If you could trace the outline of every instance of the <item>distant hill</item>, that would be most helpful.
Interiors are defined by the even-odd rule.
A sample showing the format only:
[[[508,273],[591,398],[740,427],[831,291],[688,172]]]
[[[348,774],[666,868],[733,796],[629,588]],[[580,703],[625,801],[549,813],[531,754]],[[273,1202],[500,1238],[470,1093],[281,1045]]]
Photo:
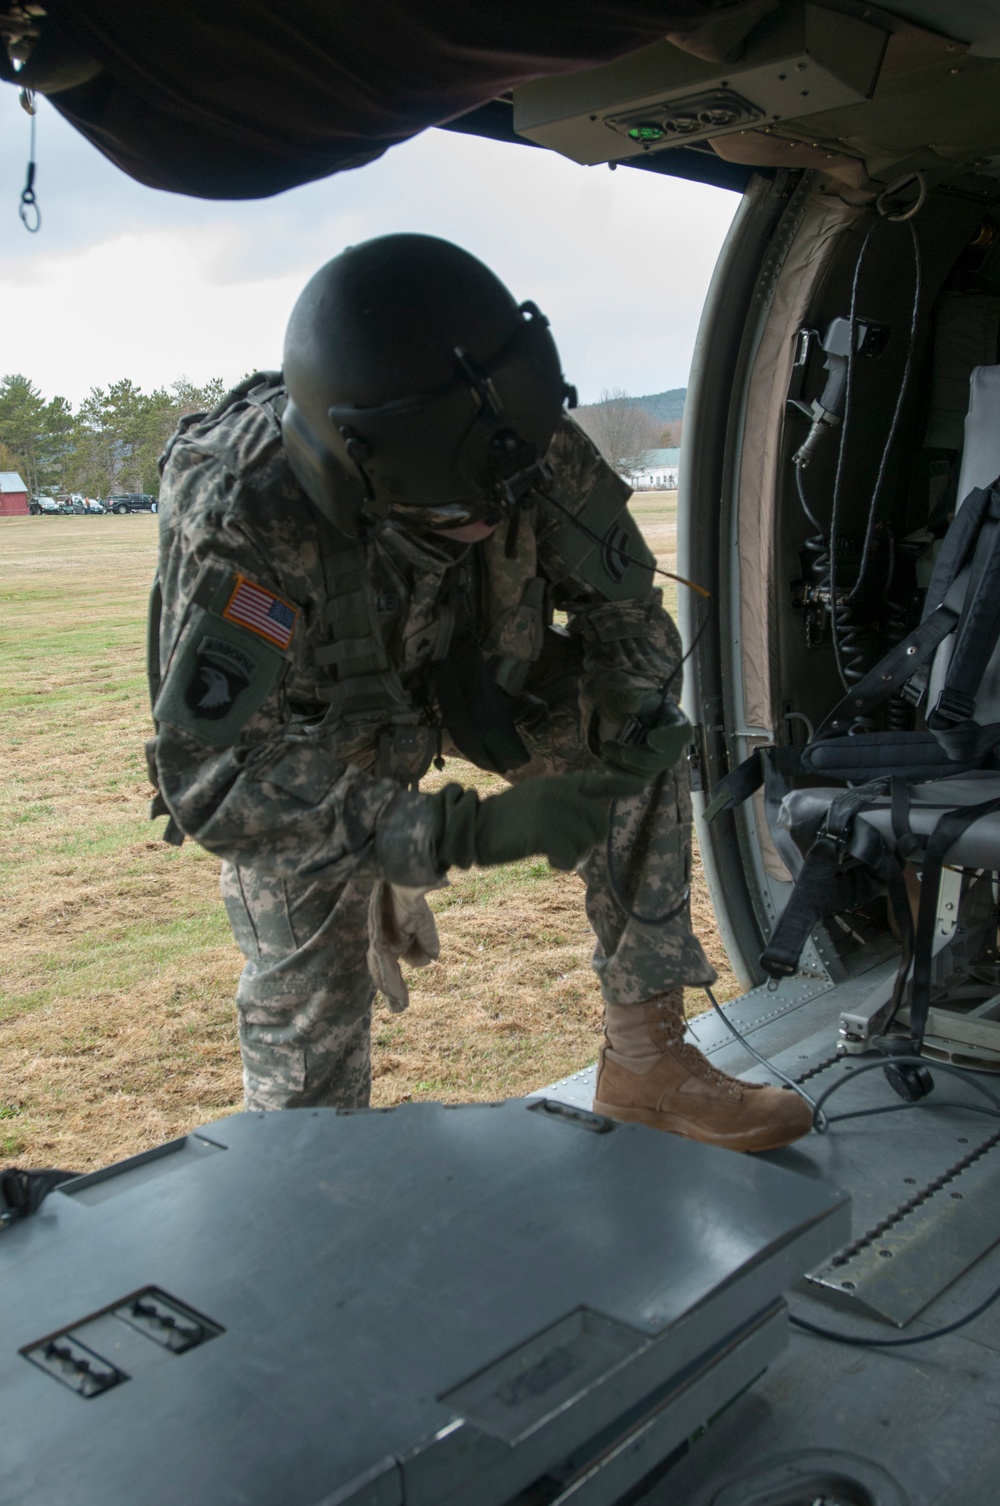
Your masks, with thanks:
[[[632,401],[636,406],[644,408],[656,421],[667,423],[683,419],[686,396],[686,388],[676,388],[653,394],[635,397]]]
[[[664,424],[681,420],[684,415],[686,388],[678,388],[641,396],[630,396],[628,401],[631,406],[643,408],[655,422]],[[585,408],[596,408],[601,404],[587,404]]]

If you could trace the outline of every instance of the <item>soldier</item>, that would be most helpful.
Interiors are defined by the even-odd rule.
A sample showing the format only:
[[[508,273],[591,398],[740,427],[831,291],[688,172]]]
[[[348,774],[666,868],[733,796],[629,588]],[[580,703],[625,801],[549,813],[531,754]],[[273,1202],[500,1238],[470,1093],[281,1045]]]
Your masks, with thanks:
[[[235,937],[247,959],[237,995],[247,1108],[368,1103],[370,1018],[376,982],[395,1008],[407,1003],[399,958],[419,963],[438,954],[433,919],[424,897],[454,866],[490,865],[538,854],[583,876],[606,1020],[594,1108],[609,1115],[745,1151],[782,1146],[809,1130],[809,1112],[795,1094],[726,1077],[684,1039],[683,989],[716,977],[689,925],[689,793],[676,762],[690,731],[670,697],[680,663],[680,639],[653,586],[653,560],[627,510],[629,491],[564,409],[572,401],[545,318],[465,251],[433,237],[394,234],[348,249],[313,276],[294,308],[286,337],[284,373],[248,378],[210,414],[184,418],[163,456],[159,580],[155,763],[156,784],[175,839],[185,832],[223,860],[222,889]],[[506,776],[512,788],[485,799],[457,784],[421,794],[418,780],[448,752]]]

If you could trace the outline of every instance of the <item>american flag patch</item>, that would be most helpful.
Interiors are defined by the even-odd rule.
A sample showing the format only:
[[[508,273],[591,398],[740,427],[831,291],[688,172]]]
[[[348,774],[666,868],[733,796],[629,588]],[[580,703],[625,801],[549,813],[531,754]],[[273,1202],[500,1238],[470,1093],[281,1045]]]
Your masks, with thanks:
[[[283,649],[287,649],[292,639],[299,615],[298,609],[266,589],[238,575],[234,589],[222,614],[224,619],[246,628]]]

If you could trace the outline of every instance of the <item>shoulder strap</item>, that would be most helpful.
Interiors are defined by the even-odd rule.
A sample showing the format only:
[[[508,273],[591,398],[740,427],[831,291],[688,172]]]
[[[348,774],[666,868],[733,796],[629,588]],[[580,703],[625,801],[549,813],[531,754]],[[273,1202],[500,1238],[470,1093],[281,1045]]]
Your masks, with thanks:
[[[865,715],[901,689],[907,680],[931,658],[940,644],[954,628],[960,617],[959,610],[945,602],[941,604],[871,669],[831,711],[817,730],[816,739],[846,733],[859,717]]]
[[[933,730],[972,720],[982,678],[995,650],[1000,629],[1000,506],[1000,493],[990,492],[990,505],[981,522],[953,650],[947,669],[944,684],[935,705],[927,710],[928,724]]]
[[[974,489],[957,509],[954,518],[943,539],[932,573],[925,600],[924,617],[929,616],[936,606],[944,601],[954,581],[972,556],[983,522],[990,510],[996,482],[991,487]]]
[[[1000,517],[1000,493],[993,487],[973,489],[959,509],[944,539],[929,585],[922,622],[874,666],[829,713],[816,732],[817,739],[847,732],[855,721],[901,690],[932,658],[941,642],[959,625],[969,610],[971,585],[963,602],[954,598],[959,594],[952,590],[963,568],[980,552],[984,523],[995,516]],[[1000,579],[993,583],[996,611],[1000,617]],[[970,635],[968,663],[975,669],[973,645],[975,641]],[[993,558],[994,530],[989,530],[989,557]],[[977,672],[976,687],[988,661],[988,655]],[[990,653],[995,642],[995,632],[988,640]],[[996,568],[1000,572],[1000,553]]]

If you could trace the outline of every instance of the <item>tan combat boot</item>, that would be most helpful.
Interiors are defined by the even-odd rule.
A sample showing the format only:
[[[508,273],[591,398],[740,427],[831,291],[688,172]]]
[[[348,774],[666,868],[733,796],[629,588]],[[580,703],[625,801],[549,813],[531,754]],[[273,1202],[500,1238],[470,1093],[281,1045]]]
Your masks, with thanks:
[[[639,1123],[710,1144],[743,1152],[776,1149],[807,1135],[813,1123],[810,1109],[801,1097],[790,1090],[740,1081],[713,1067],[697,1048],[684,1040],[683,988],[677,988],[641,1006],[606,1005],[605,1043],[599,1053],[593,1111],[616,1120]]]

